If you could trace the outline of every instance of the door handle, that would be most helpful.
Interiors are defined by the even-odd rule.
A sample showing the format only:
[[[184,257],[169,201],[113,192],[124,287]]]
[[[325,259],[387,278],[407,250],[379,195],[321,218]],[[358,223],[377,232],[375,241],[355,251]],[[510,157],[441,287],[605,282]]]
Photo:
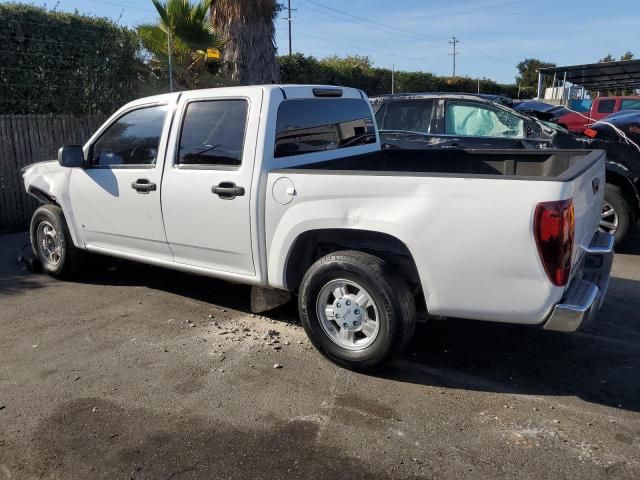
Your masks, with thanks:
[[[245,191],[244,187],[236,186],[235,182],[222,182],[218,185],[212,187],[212,193],[218,195],[221,199],[230,200],[234,199],[238,196],[245,196]]]
[[[147,179],[139,179],[131,183],[131,187],[139,193],[143,194],[147,194],[151,191],[156,191],[156,184],[151,182]]]

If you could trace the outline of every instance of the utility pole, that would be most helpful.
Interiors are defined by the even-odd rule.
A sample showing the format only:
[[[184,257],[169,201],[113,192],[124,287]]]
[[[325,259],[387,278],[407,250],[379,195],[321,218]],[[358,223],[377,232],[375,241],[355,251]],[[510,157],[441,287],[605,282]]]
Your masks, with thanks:
[[[172,52],[172,46],[171,29],[170,26],[167,30],[168,42],[168,58],[169,80],[169,92],[173,92],[173,75]]]
[[[449,55],[452,55],[453,59],[453,78],[457,77],[456,76],[456,57],[457,55],[456,46],[459,41],[455,36],[452,36],[452,41],[447,42],[452,45],[453,51],[454,52]]]
[[[288,35],[289,53],[290,57],[292,54],[292,20],[291,11],[292,13],[291,6],[291,0],[288,0],[288,18],[286,19],[288,22]]]
[[[391,93],[394,94],[395,92],[395,86],[394,88],[395,82],[395,66],[396,65],[392,64],[392,78]]]

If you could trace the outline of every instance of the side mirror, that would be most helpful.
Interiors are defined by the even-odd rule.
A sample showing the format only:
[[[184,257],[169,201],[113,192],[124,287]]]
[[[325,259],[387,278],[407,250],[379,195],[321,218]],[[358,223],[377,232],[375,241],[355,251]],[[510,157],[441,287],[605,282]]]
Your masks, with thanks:
[[[61,166],[71,168],[76,168],[83,167],[85,164],[83,149],[82,145],[72,145],[61,147],[58,151],[58,161]]]

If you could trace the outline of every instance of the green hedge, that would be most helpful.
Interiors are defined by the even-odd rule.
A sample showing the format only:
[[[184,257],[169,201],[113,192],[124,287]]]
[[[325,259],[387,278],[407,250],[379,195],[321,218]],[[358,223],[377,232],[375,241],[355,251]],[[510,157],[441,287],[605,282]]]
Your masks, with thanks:
[[[52,12],[36,6],[14,3],[0,4],[0,114],[53,113],[109,113],[134,97],[140,65],[138,60],[139,44],[135,32],[117,25],[110,20],[75,14]]]
[[[311,56],[306,56],[302,54],[280,57],[281,77],[283,83],[312,83],[336,85],[360,88],[369,96],[373,96],[390,93],[392,73],[390,69],[374,68],[366,57],[349,57],[341,59],[335,57],[319,60]],[[460,92],[477,92],[477,79],[465,77],[457,77],[454,82],[450,77],[442,77],[422,72],[395,72],[395,93],[455,91]],[[500,84],[488,79],[480,79],[480,89],[482,93],[500,94],[513,98],[517,97],[518,89],[516,85]]]

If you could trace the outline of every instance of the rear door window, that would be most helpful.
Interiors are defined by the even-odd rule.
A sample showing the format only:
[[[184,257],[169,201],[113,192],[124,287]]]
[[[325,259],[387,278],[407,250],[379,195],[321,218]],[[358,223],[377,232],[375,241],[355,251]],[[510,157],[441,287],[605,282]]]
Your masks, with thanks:
[[[517,116],[505,111],[469,102],[447,101],[445,112],[445,134],[452,135],[486,137],[519,138],[524,138],[525,134],[523,120]]]
[[[218,100],[196,101],[188,103],[180,136],[178,165],[212,165],[237,166],[241,165],[248,109],[248,102],[243,99],[231,99],[227,100]]]
[[[424,133],[430,133],[430,126],[434,103],[433,100],[415,100],[413,101],[401,101],[389,102],[384,115],[379,123],[381,130],[389,130],[406,131]]]
[[[282,102],[279,107],[277,117],[275,155],[276,158],[357,146],[376,142],[376,132],[374,122],[368,102],[358,99],[293,99]]]
[[[613,113],[615,110],[615,106],[616,100],[603,100],[599,102],[597,112],[600,113]]]

